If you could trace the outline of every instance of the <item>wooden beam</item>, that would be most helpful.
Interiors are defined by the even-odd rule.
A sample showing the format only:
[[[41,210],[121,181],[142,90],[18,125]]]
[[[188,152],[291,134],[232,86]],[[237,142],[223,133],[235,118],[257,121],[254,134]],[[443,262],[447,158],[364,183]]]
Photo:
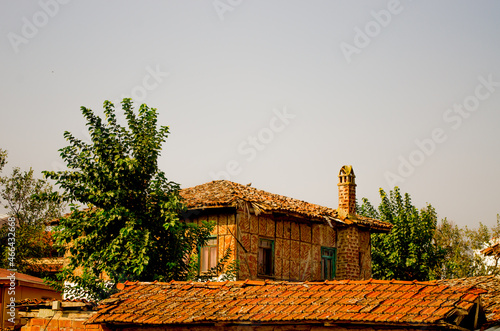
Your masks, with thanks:
[[[477,328],[479,314],[480,302],[480,298],[479,295],[475,302],[475,309],[474,326],[474,330],[478,329]]]

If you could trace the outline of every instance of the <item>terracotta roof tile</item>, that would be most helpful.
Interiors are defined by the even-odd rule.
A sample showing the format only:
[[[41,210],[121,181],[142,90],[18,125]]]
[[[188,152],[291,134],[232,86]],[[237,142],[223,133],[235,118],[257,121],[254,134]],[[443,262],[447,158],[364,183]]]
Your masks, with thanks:
[[[358,215],[350,216],[347,219],[339,215],[335,209],[329,208],[280,195],[271,193],[248,186],[225,180],[218,180],[189,188],[182,189],[180,193],[185,203],[189,209],[202,209],[218,207],[235,207],[247,203],[251,205],[257,213],[285,213],[299,217],[313,219],[320,221],[328,220],[345,224],[354,224],[369,227],[376,231],[388,232],[393,227],[390,223]]]
[[[374,323],[396,325],[400,323],[422,326],[443,321],[461,309],[472,311],[473,301],[477,299],[477,289],[469,287],[454,287],[433,283],[397,282],[370,281],[360,282],[330,281],[314,285],[303,283],[281,282],[249,282],[187,283],[183,282],[159,283],[135,283],[125,286],[123,291],[114,295],[111,300],[102,305],[98,313],[89,319],[88,323],[133,324],[155,325],[212,323],[221,322],[271,323],[291,321],[316,322],[336,321],[336,323]],[[400,293],[405,293],[409,298],[402,299]],[[445,297],[441,294],[442,290],[450,293]]]

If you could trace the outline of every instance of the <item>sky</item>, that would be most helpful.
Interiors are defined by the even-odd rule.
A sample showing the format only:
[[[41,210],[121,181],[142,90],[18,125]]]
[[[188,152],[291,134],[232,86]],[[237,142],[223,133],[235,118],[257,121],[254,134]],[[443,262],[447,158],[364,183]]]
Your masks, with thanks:
[[[102,115],[102,103],[108,99],[118,106],[121,98],[132,97],[137,107],[143,103],[159,110],[159,124],[169,126],[170,133],[158,163],[169,179],[185,188],[222,178],[335,209],[338,202],[338,172],[343,165],[352,165],[356,176],[358,200],[366,196],[375,206],[380,203],[379,188],[390,191],[396,186],[410,195],[415,206],[422,208],[431,203],[440,219],[445,218],[461,226],[476,227],[479,222],[493,227],[500,212],[500,129],[500,1],[363,1],[229,0],[185,1],[5,0],[0,2],[0,87],[1,112],[0,147],[9,151],[8,164],[2,174],[8,174],[11,167],[32,168],[41,176],[41,170],[64,170],[58,150],[68,145],[62,134],[68,130],[80,139],[88,139],[80,107],[85,106]]]

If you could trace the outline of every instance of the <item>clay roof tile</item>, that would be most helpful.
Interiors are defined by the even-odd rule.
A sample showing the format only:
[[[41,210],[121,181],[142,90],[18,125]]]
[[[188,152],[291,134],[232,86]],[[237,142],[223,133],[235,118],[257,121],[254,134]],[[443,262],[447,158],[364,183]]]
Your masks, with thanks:
[[[286,213],[301,217],[311,218],[322,222],[326,220],[343,223],[350,222],[361,226],[365,226],[377,231],[388,232],[393,227],[390,223],[358,215],[351,217],[347,220],[341,221],[339,215],[335,209],[329,208],[280,195],[271,193],[248,186],[225,180],[217,180],[190,188],[182,189],[180,193],[189,209],[201,209],[223,207],[234,207],[242,203],[246,203],[259,212],[270,213]]]
[[[466,300],[476,300],[475,288],[464,286],[460,287],[444,286],[450,292],[445,296],[435,290],[440,287],[434,283],[424,283],[380,282],[371,280],[365,283],[353,281],[333,281],[318,285],[307,283],[247,281],[243,283],[229,282],[199,283],[194,282],[150,283],[134,284],[134,288],[127,286],[116,297],[125,298],[102,305],[99,312],[89,322],[128,323],[148,325],[157,325],[237,321],[248,323],[274,323],[278,321],[294,321],[313,322],[332,320],[342,323],[352,321],[366,323],[385,324],[411,323],[422,326],[443,321],[457,312],[457,307],[471,312],[473,303]],[[404,298],[400,293],[410,294],[416,298]],[[497,315],[500,320],[500,307]],[[316,296],[317,292],[323,295]]]

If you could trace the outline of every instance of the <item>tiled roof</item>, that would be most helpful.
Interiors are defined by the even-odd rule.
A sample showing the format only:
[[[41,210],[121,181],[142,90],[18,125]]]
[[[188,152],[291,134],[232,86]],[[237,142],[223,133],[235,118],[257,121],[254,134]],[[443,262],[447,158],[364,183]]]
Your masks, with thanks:
[[[385,281],[372,280],[364,281],[328,281],[317,283],[268,282],[248,281],[199,283],[193,282],[148,283],[125,283],[123,290],[100,303],[98,313],[89,319],[87,323],[127,324],[156,326],[161,325],[234,324],[242,323],[275,324],[357,324],[454,328],[465,320],[466,315],[476,311],[473,308],[483,290],[467,287],[454,287],[427,282]]]
[[[473,277],[456,279],[451,279],[439,280],[438,283],[444,285],[474,287],[486,290],[488,292],[481,295],[481,303],[486,315],[488,325],[489,324],[500,324],[500,278],[497,276],[481,276],[477,277]]]
[[[310,203],[280,195],[271,193],[248,186],[225,180],[217,180],[190,188],[182,189],[180,193],[189,209],[201,209],[215,207],[235,207],[244,202],[250,203],[256,212],[269,213],[284,213],[294,215],[299,217],[320,220],[327,220],[347,224],[355,224],[370,227],[375,230],[382,231],[389,231],[392,227],[390,223],[385,222],[357,215],[355,217],[349,216],[347,218],[342,216],[334,209]]]
[[[38,270],[42,270],[46,272],[56,272],[60,271],[63,267],[65,262],[65,258],[63,257],[45,257],[47,258],[27,259],[27,260],[32,266],[34,269]]]
[[[486,256],[490,256],[494,255],[495,256],[500,254],[500,243],[498,242],[494,244],[493,245],[482,250],[481,251],[482,254]]]
[[[16,301],[16,306],[22,311],[31,311],[35,309],[44,309],[48,307],[52,307],[53,301],[57,301],[61,302],[61,308],[69,309],[73,309],[77,308],[82,309],[94,309],[96,306],[95,302],[84,299],[76,299],[70,300],[66,299],[62,300],[57,298],[46,299],[32,298],[24,298],[24,299]]]

